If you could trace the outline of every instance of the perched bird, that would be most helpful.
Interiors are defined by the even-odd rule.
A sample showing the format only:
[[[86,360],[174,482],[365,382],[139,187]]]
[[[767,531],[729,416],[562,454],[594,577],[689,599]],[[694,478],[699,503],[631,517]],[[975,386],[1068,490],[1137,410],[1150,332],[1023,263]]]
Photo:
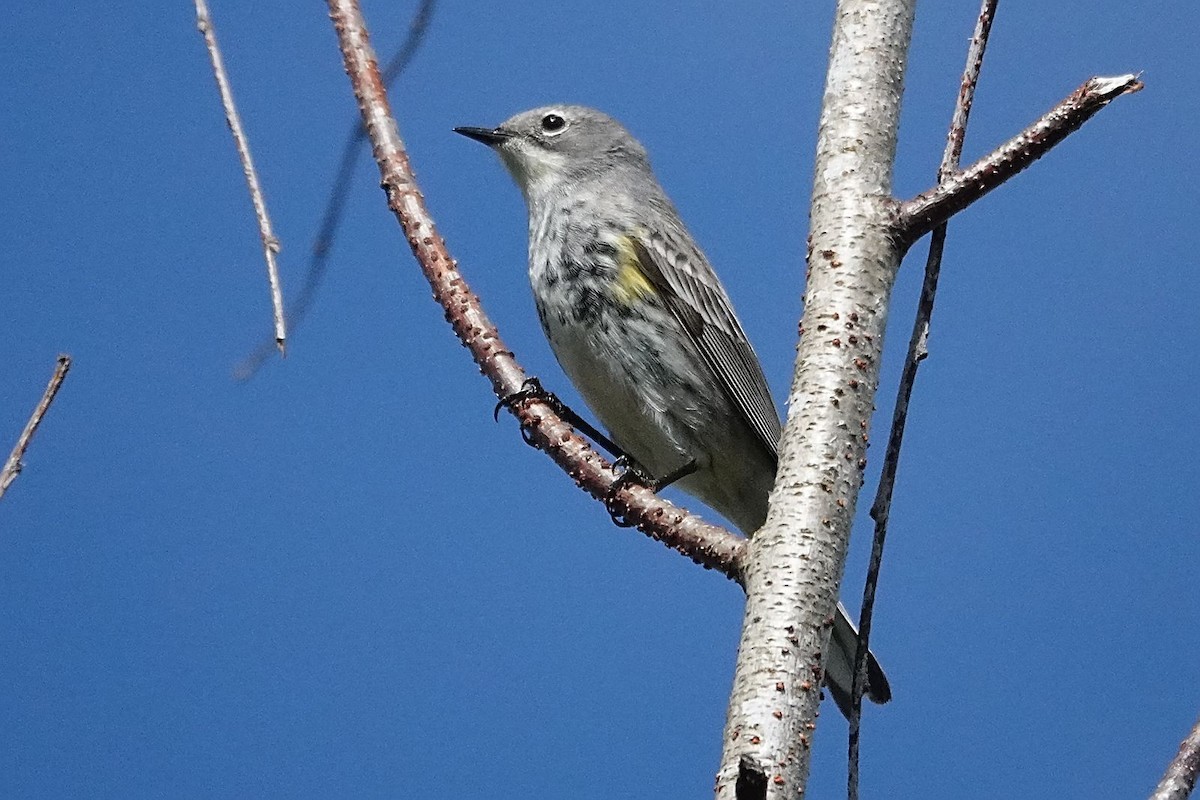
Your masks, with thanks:
[[[459,127],[455,131],[489,146],[497,153],[525,196],[529,226],[529,274],[540,322],[559,363],[615,443],[653,479],[679,474],[678,485],[722,514],[748,536],[763,524],[776,471],[780,420],[761,367],[720,282],[652,172],[645,149],[621,124],[596,109],[562,104],[521,112],[495,128]],[[839,603],[826,664],[826,681],[842,713],[848,713],[857,632]],[[871,654],[866,696],[880,704],[891,698],[886,676]]]

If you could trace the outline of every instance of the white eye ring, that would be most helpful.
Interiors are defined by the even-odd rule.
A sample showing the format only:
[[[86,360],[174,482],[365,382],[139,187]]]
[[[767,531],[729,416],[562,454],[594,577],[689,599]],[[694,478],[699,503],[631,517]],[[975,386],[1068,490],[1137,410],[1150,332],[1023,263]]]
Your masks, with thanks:
[[[540,124],[543,132],[548,135],[553,136],[560,134],[567,128],[567,122],[560,114],[550,113],[543,117]]]

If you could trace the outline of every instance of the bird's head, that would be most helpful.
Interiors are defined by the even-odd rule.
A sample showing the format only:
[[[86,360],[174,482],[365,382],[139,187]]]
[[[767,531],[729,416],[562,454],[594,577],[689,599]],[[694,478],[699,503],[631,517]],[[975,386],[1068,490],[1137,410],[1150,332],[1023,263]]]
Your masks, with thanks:
[[[456,127],[455,132],[486,144],[499,155],[528,201],[545,192],[552,192],[595,177],[631,168],[642,173],[648,169],[647,153],[637,140],[617,121],[599,111],[581,106],[557,105],[537,108],[517,114],[494,128]]]

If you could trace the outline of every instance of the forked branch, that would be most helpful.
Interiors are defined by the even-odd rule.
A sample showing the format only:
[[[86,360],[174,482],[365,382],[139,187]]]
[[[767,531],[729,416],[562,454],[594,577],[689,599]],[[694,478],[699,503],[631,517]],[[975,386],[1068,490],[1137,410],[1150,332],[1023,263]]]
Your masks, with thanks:
[[[901,204],[892,198],[891,174],[905,61],[913,14],[913,0],[840,0],[820,133],[803,335],[789,404],[790,418],[780,447],[780,471],[766,524],[751,543],[706,523],[635,485],[612,494],[617,473],[536,394],[508,404],[529,442],[546,451],[580,486],[644,531],[697,561],[744,583],[748,599],[716,793],[724,797],[794,798],[803,794],[819,696],[822,661],[865,460],[866,438],[876,390],[888,296],[904,248],[1029,164],[1115,97],[1141,87],[1135,76],[1093,80],[1023,134],[971,168],[951,174],[937,189]],[[524,387],[526,376],[463,279],[427,211],[386,100],[384,86],[356,0],[329,0],[331,14],[389,203],[448,320],[500,398],[510,397]]]

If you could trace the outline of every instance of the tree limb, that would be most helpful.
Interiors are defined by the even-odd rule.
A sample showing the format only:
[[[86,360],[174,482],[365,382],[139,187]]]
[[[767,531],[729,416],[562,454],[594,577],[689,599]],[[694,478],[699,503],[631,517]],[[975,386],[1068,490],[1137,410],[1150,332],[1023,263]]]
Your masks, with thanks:
[[[69,355],[63,354],[58,357],[55,370],[40,400],[21,433],[17,442],[0,472],[0,499],[22,470],[22,460],[27,449],[43,418],[58,392],[71,366],[71,359]]]
[[[1137,75],[1127,74],[1113,77],[1094,77],[1084,82],[1079,88],[1014,138],[964,170],[955,173],[936,187],[901,204],[897,224],[897,235],[906,247],[1032,164],[1116,98],[1142,90],[1143,86]]]
[[[527,377],[458,270],[425,205],[387,101],[384,83],[356,0],[329,0],[329,7],[345,63],[380,172],[388,204],[399,221],[413,253],[453,329],[501,399],[512,396],[522,388]],[[634,526],[705,567],[716,569],[735,580],[740,579],[740,560],[746,541],[658,497],[645,487],[629,485],[609,497],[618,473],[590,445],[564,422],[545,401],[533,395],[505,406],[519,419],[526,441],[547,453],[580,486]]]
[[[717,798],[745,800],[738,787],[759,784],[739,778],[751,771],[768,777],[764,799],[798,798],[803,795],[818,707],[823,666],[858,493],[863,480],[867,432],[874,405],[888,300],[901,257],[893,226],[892,171],[908,47],[910,43],[915,0],[839,0],[818,138],[802,331],[788,404],[789,416],[780,444],[780,463],[766,524],[752,537],[745,561],[746,608],[716,790]]]
[[[848,743],[848,800],[858,800],[860,728],[863,690],[867,679],[867,656],[873,616],[873,607],[910,400],[920,362],[926,357],[930,323],[935,301],[946,234],[946,222],[933,230],[928,254],[923,283],[908,350],[903,367],[881,474],[871,512],[875,525],[872,550],[864,588],[859,620],[859,637],[855,661]],[[937,173],[939,185],[958,171],[967,126],[993,20],[999,0],[983,0],[970,43],[942,160]]]
[[[275,344],[281,354],[286,353],[286,326],[281,286],[276,257],[282,246],[273,231],[259,179],[251,157],[248,141],[235,105],[227,75],[216,39],[209,11],[205,0],[195,0],[197,27],[204,39],[228,124],[238,152],[251,197],[263,247],[267,267],[273,311],[274,335]]]
[[[1197,778],[1200,773],[1200,721],[1198,721],[1186,739],[1182,742],[1176,755],[1169,765],[1162,779],[1149,800],[1186,800],[1197,784]]]

